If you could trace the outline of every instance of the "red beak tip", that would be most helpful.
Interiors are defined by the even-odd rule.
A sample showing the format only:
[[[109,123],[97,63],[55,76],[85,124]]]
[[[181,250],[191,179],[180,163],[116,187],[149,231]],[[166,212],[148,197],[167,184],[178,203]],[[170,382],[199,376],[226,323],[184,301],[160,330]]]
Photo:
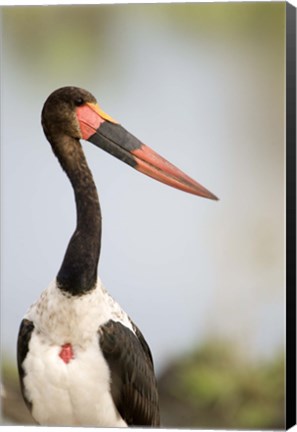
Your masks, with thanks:
[[[213,194],[212,193],[210,199],[214,200],[215,201],[219,201],[220,199],[216,196]]]

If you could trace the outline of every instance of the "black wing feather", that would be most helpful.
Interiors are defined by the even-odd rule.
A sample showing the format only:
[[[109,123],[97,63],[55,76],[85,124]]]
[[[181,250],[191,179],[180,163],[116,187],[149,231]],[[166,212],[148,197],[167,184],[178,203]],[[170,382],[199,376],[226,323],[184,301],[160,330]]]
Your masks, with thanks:
[[[21,390],[25,403],[31,412],[32,406],[30,401],[26,397],[23,379],[25,375],[25,372],[22,366],[28,352],[29,348],[29,344],[31,337],[31,335],[34,329],[34,325],[32,321],[25,319],[23,319],[20,326],[17,343],[17,360],[20,382]]]
[[[105,358],[109,365],[111,372],[111,393],[116,406],[121,416],[128,425],[143,426],[159,426],[160,422],[158,393],[151,352],[142,334],[136,326],[132,323],[135,332],[137,336],[129,329],[120,323],[110,320],[105,325],[100,327],[99,332],[100,337],[99,342]]]

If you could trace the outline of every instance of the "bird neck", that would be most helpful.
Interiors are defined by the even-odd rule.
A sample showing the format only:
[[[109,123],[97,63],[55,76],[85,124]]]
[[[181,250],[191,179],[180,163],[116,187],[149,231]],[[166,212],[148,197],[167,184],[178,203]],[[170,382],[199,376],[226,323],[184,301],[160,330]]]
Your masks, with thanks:
[[[97,191],[91,172],[88,166],[79,140],[67,137],[65,137],[63,144],[53,148],[72,185],[75,197],[77,217],[77,225],[68,245],[62,264],[57,276],[57,283],[60,289],[74,295],[81,295],[91,290],[96,286],[98,261],[99,260],[101,241],[101,213]]]

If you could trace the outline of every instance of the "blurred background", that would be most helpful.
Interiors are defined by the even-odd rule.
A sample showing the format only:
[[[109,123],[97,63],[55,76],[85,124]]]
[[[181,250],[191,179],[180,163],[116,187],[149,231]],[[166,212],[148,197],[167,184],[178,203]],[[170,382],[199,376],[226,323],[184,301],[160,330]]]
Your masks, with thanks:
[[[218,196],[219,202],[204,200],[167,187],[145,177],[87,143],[84,148],[98,188],[103,214],[103,235],[99,274],[104,284],[142,330],[152,350],[159,382],[162,424],[167,427],[232,428],[284,428],[284,198],[284,84],[285,2],[223,3],[16,7],[2,8],[1,117],[1,296],[2,379],[4,383],[2,423],[11,424],[33,424],[20,397],[16,372],[15,348],[19,324],[28,307],[56,275],[75,224],[75,209],[72,191],[43,134],[40,122],[41,109],[47,96],[59,86],[73,85],[85,88],[96,96],[103,109],[139,138]]]

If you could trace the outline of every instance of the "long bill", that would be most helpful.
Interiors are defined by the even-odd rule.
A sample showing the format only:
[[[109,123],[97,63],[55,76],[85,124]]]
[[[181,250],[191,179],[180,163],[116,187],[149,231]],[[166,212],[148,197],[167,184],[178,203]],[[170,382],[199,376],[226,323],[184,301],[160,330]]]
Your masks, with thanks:
[[[200,184],[191,178],[131,134],[113,119],[108,115],[103,112],[97,104],[87,103],[82,106],[76,108],[76,113],[80,127],[82,139],[87,140],[143,173],[161,182],[180,190],[196,195],[214,200],[219,200],[216,196]]]

